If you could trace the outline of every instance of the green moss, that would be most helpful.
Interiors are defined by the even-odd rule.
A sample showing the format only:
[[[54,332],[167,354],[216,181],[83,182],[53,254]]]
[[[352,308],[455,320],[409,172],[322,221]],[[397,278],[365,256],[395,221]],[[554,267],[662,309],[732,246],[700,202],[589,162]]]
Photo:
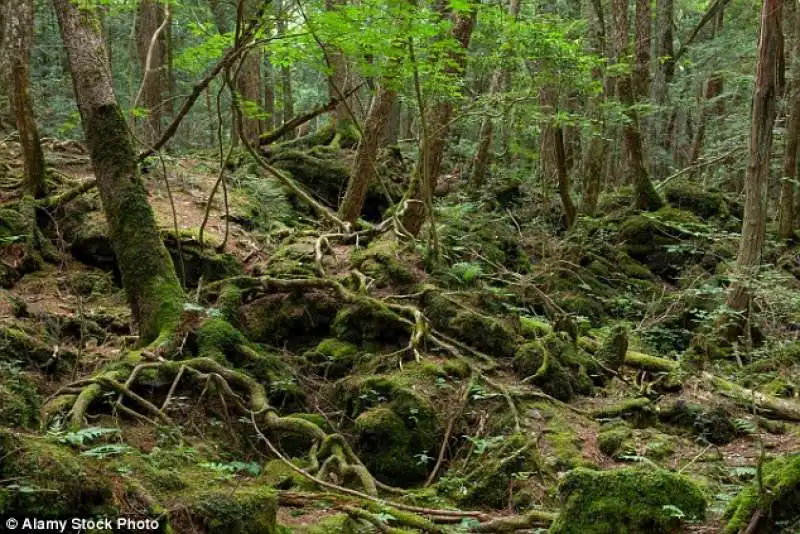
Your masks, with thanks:
[[[343,376],[351,370],[359,353],[359,348],[354,344],[334,338],[326,338],[319,343],[315,348],[305,353],[304,356],[308,361],[314,363],[319,369],[319,373],[329,378],[335,379]]]
[[[365,299],[361,302],[349,305],[341,309],[336,315],[331,326],[332,331],[336,337],[353,343],[378,342],[390,344],[407,344],[407,339],[410,334],[407,328],[398,320],[398,316],[387,307],[370,300]]]
[[[527,316],[520,316],[520,333],[527,338],[536,338],[543,337],[552,333],[553,332],[553,328],[551,324],[535,317]]]
[[[182,274],[186,287],[196,287],[201,279],[206,283],[221,280],[243,274],[244,270],[235,256],[227,253],[218,253],[214,248],[214,244],[207,233],[204,234],[204,244],[200,245],[198,229],[183,229],[176,238],[174,230],[162,231],[162,238],[176,268],[180,269],[179,247],[182,254],[183,273]],[[177,245],[180,239],[180,247]]]
[[[703,187],[689,182],[679,182],[669,184],[665,192],[666,199],[673,207],[689,211],[703,219],[708,219],[716,217],[724,217],[728,215],[727,203],[724,196],[721,192]]]
[[[236,352],[238,346],[247,342],[243,335],[226,320],[217,318],[209,318],[196,331],[198,350],[198,356],[203,357],[209,357],[219,361],[224,361],[226,357]]]
[[[38,410],[41,401],[37,393],[37,388],[29,376],[18,368],[6,362],[0,361],[0,425],[11,427],[35,427],[38,419]]]
[[[513,363],[514,369],[520,378],[527,378],[553,397],[566,401],[578,394],[590,394],[593,387],[589,374],[599,375],[599,371],[588,356],[572,341],[559,333],[551,333],[542,338],[523,344],[517,348]]]
[[[697,404],[688,403],[680,399],[663,407],[659,415],[662,421],[668,424],[687,428],[702,441],[717,445],[723,445],[731,442],[737,437],[737,430],[733,423],[729,414],[722,406],[717,406],[710,409]]]
[[[408,485],[422,480],[426,474],[428,465],[419,459],[421,455],[433,456],[437,444],[438,422],[431,401],[420,391],[406,385],[404,379],[413,381],[413,377],[375,375],[348,379],[339,384],[347,415],[356,418],[356,447],[360,456],[369,470],[382,480],[399,485]],[[392,455],[385,453],[391,443]],[[386,428],[379,426],[385,423]]]
[[[459,360],[453,359],[445,361],[442,367],[447,376],[451,376],[461,378],[465,378],[471,375],[471,370],[469,366],[466,362]]]
[[[385,287],[393,285],[403,286],[414,282],[415,278],[411,271],[402,261],[400,257],[400,248],[396,242],[389,240],[381,240],[371,243],[367,248],[356,250],[351,256],[351,264],[376,281],[377,287]]]
[[[424,300],[424,311],[435,327],[491,356],[502,357],[513,357],[519,338],[507,324],[493,317],[479,313],[466,306],[462,306],[439,294],[435,291],[427,291]]]
[[[80,456],[69,447],[54,444],[42,438],[32,438],[0,430],[0,450],[4,451],[0,465],[0,479],[13,479],[20,485],[34,490],[25,492],[0,487],[0,515],[30,516],[47,519],[97,515],[116,515],[112,497],[112,479],[101,471],[101,462]]]
[[[341,305],[326,291],[309,291],[301,293],[274,293],[240,306],[238,325],[249,339],[277,346],[285,346],[308,345],[309,340],[316,340],[327,335],[333,318]]]
[[[86,271],[82,270],[73,272],[68,274],[63,284],[59,284],[62,288],[75,294],[86,297],[95,294],[106,294],[112,291],[113,287],[113,282],[109,273],[98,271]]]
[[[0,362],[16,362],[21,361],[41,365],[47,364],[51,360],[53,353],[53,346],[42,340],[50,340],[44,332],[33,331],[27,332],[21,328],[10,326],[0,326]],[[47,371],[54,372],[66,369],[75,355],[66,350],[56,364],[56,368],[51,368]]]
[[[566,311],[574,315],[580,316],[589,320],[593,326],[600,326],[606,318],[606,312],[602,305],[597,299],[582,293],[567,292],[559,296],[557,300],[558,304]]]
[[[311,237],[304,237],[297,240],[286,244],[280,247],[274,252],[270,258],[266,268],[267,274],[279,278],[315,277],[316,273],[314,258],[314,249],[317,238]]]
[[[201,527],[206,534],[249,534],[256,533],[273,534],[277,532],[276,519],[278,501],[275,491],[265,486],[260,487],[241,487],[233,491],[228,488],[197,492],[181,499],[181,503],[191,519],[192,524]]]
[[[496,508],[503,508],[508,505],[509,495],[509,487],[515,479],[515,474],[527,472],[535,472],[540,470],[541,464],[534,441],[536,438],[519,432],[501,437],[500,446],[488,449],[479,459],[476,465],[465,476],[458,478],[444,479],[440,484],[443,491],[450,493],[451,497],[464,504]]]
[[[619,423],[605,426],[600,430],[597,438],[598,448],[603,454],[613,457],[620,449],[625,441],[629,439],[632,435],[631,429],[627,425]]]
[[[611,331],[595,354],[596,358],[606,367],[616,372],[624,363],[628,347],[628,331],[624,326],[616,325]]]
[[[758,483],[754,482],[742,490],[731,502],[725,512],[724,517],[727,521],[725,532],[729,534],[735,534],[746,527],[757,509],[762,510],[762,517],[756,532],[765,534],[775,532],[794,532],[800,518],[800,454],[793,454],[778,457],[767,462],[762,467],[762,475],[763,493],[759,489]],[[794,527],[780,530],[781,526]]]
[[[688,479],[670,472],[651,468],[645,469],[621,469],[601,472],[581,468],[570,472],[561,484],[559,490],[564,505],[560,514],[550,530],[551,534],[665,534],[676,532],[682,524],[681,517],[702,519],[705,515],[706,501],[700,488]]]

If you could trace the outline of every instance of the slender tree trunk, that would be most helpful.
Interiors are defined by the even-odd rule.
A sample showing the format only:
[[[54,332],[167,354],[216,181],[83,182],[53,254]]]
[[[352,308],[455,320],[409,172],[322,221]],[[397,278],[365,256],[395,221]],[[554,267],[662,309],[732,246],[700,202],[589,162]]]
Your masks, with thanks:
[[[561,127],[556,127],[554,136],[555,146],[555,159],[558,182],[559,195],[561,199],[565,214],[565,220],[567,229],[571,228],[575,221],[577,215],[577,211],[570,194],[570,185],[566,161],[563,131]]]
[[[666,105],[668,94],[668,84],[672,81],[674,74],[674,62],[672,58],[674,54],[673,20],[674,0],[656,0],[656,22],[655,65],[652,83],[651,98],[656,111],[650,122],[648,147],[650,146],[653,177],[658,180],[665,178],[669,172],[668,157],[670,148],[669,111],[662,108]]]
[[[147,194],[138,172],[136,157],[123,115],[113,90],[111,71],[95,9],[77,6],[72,0],[53,0],[72,76],[74,88],[100,196],[110,232],[111,241],[134,318],[139,325],[141,342],[163,341],[174,332],[182,312],[184,295],[171,260],[160,238],[152,210],[147,200]]]
[[[277,125],[275,114],[276,110],[275,105],[275,70],[268,58],[265,62],[264,77],[264,110],[266,117],[264,121],[264,126],[266,131],[272,131]]]
[[[416,178],[412,180],[414,187],[409,197],[417,201],[410,204],[403,219],[404,226],[413,236],[418,234],[424,221],[426,210],[424,198],[431,198],[435,190],[444,150],[444,143],[448,136],[453,110],[453,102],[448,99],[437,101],[426,114],[428,129],[422,149],[421,160],[414,171]],[[455,16],[452,32],[454,38],[465,52],[468,49],[477,14],[474,9],[469,12]],[[466,53],[462,54],[452,54],[451,65],[447,70],[452,77],[462,75],[466,65]]]
[[[651,77],[650,72],[652,57],[652,27],[653,23],[652,19],[651,0],[636,0],[635,25],[635,58],[633,75],[634,95],[636,100],[640,101],[645,99],[649,96],[651,84]]]
[[[616,88],[619,101],[625,108],[625,113],[628,120],[622,127],[622,145],[628,180],[634,187],[634,204],[637,209],[650,211],[658,209],[663,206],[663,202],[651,182],[644,161],[643,146],[638,114],[633,106],[635,105],[632,77],[623,73],[616,78]],[[627,55],[628,45],[628,6],[626,0],[612,0],[612,9],[615,22],[614,26],[615,58],[619,62]]]
[[[748,168],[745,183],[745,204],[742,233],[737,259],[736,269],[738,280],[732,285],[727,298],[727,305],[735,311],[741,311],[747,308],[750,297],[747,280],[757,274],[761,264],[767,216],[767,191],[776,108],[778,67],[782,36],[781,15],[783,0],[764,0],[761,15],[761,24],[753,99]]]
[[[349,92],[355,81],[355,73],[351,71],[347,58],[339,47],[326,44],[326,54],[332,70],[329,80],[329,97],[332,99],[341,97]],[[352,121],[350,111],[354,111],[355,98],[351,96],[342,100],[333,113],[337,131],[343,128]],[[340,6],[346,5],[346,0],[325,0],[325,9],[329,11],[335,10]]]
[[[164,114],[163,103],[168,92],[168,56],[167,33],[164,29],[156,36],[163,23],[166,16],[164,6],[159,0],[141,0],[136,19],[136,44],[139,61],[142,71],[142,80],[141,97],[137,105],[147,109],[147,115],[141,131],[143,141],[149,146],[153,145],[162,135],[162,118]]]
[[[482,119],[479,135],[478,146],[473,163],[471,175],[469,181],[471,188],[476,191],[480,189],[485,181],[487,170],[491,162],[491,158],[494,124],[492,117],[487,116]],[[493,70],[487,95],[490,101],[503,89],[504,80],[507,78],[507,68],[501,66]],[[519,16],[521,0],[511,0],[508,11],[512,18],[516,20]]]
[[[783,161],[783,174],[781,184],[779,227],[779,234],[782,239],[790,239],[796,226],[795,221],[796,216],[794,202],[797,188],[795,182],[797,178],[798,153],[800,137],[800,7],[794,2],[788,2],[787,6],[791,11],[787,19],[793,29],[792,36],[792,46],[790,58],[791,93],[789,97],[789,105],[786,128],[785,151]]]
[[[595,214],[601,189],[607,149],[607,144],[603,138],[605,127],[602,108],[605,95],[600,95],[589,100],[587,114],[592,119],[592,123],[588,128],[589,142],[584,144],[585,148],[583,155],[582,167],[583,181],[583,194],[581,211],[591,216]],[[588,30],[589,34],[588,45],[588,51],[601,56],[606,53],[605,23],[602,3],[598,0],[587,0],[583,1],[584,16],[588,22]],[[592,73],[593,80],[598,83],[602,83],[603,79],[602,69],[595,67]]]
[[[294,116],[294,107],[292,85],[292,75],[290,66],[286,65],[280,67],[281,106],[282,120],[284,124],[290,121]],[[286,29],[286,25],[283,0],[275,0],[276,18],[276,29],[277,37],[281,38],[285,35]],[[293,139],[296,134],[295,130],[286,134],[286,138]]]
[[[251,145],[258,146],[259,137],[263,129],[262,121],[258,116],[261,110],[262,96],[262,83],[261,74],[262,52],[258,47],[254,47],[246,53],[238,70],[238,76],[235,81],[237,96],[245,105],[239,108],[243,110],[241,134]],[[245,0],[242,6],[244,12],[238,15],[240,25],[246,24],[258,9],[258,2],[254,0]]]
[[[46,194],[45,163],[34,115],[33,105],[30,93],[30,55],[34,32],[34,18],[35,4],[34,0],[19,0],[18,2],[8,3],[4,22],[6,27],[3,33],[7,46],[2,47],[7,51],[11,83],[9,95],[22,147],[24,160],[24,179],[26,192],[38,199]]]
[[[378,88],[369,110],[365,124],[364,135],[359,144],[353,168],[344,198],[339,210],[339,215],[342,220],[354,223],[361,213],[366,195],[370,185],[375,178],[375,167],[381,135],[390,117],[396,96],[396,92],[382,84]]]

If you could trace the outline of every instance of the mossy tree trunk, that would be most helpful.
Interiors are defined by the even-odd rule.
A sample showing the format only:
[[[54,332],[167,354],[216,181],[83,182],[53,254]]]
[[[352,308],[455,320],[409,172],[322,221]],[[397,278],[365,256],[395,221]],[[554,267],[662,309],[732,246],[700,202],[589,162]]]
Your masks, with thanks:
[[[745,204],[742,233],[737,259],[736,272],[739,279],[731,286],[726,304],[735,311],[746,310],[750,299],[750,292],[747,281],[757,273],[761,264],[767,217],[767,191],[773,136],[772,132],[776,116],[777,79],[782,36],[781,19],[783,0],[764,0],[761,16],[761,24],[753,99],[748,164],[745,185]]]
[[[368,189],[375,177],[375,165],[377,157],[379,144],[383,131],[390,118],[396,95],[395,91],[387,87],[385,83],[381,83],[378,88],[369,110],[365,124],[364,136],[359,143],[354,164],[345,195],[339,210],[339,215],[342,220],[354,223],[361,213]]]
[[[621,105],[625,107],[625,113],[628,119],[622,127],[622,149],[626,165],[627,181],[634,185],[634,204],[637,209],[649,211],[656,210],[663,206],[663,202],[650,180],[648,171],[645,167],[643,145],[638,114],[633,106],[635,102],[632,76],[628,74],[620,74],[616,80],[616,91]],[[614,61],[619,62],[624,61],[628,53],[629,28],[628,3],[624,0],[612,0],[612,12],[614,19]]]
[[[144,122],[142,133],[142,140],[149,146],[154,144],[161,136],[165,96],[168,92],[168,46],[166,29],[160,29],[165,22],[166,13],[163,4],[155,0],[141,0],[136,20],[136,42],[138,57],[142,71],[142,84],[140,105],[147,109],[147,116]]]
[[[413,235],[418,235],[424,221],[427,208],[425,198],[431,199],[435,190],[444,151],[444,144],[449,134],[453,110],[453,100],[443,99],[434,104],[426,113],[426,120],[428,132],[423,135],[425,139],[415,173],[416,179],[412,180],[413,188],[409,196],[417,202],[410,203],[402,222],[405,228]],[[449,13],[445,15],[454,19],[452,35],[464,51],[468,49],[477,16],[475,9],[468,12],[455,15]],[[445,69],[447,74],[460,80],[466,65],[467,53],[458,54],[452,53],[450,65]]]
[[[794,200],[796,187],[795,182],[797,177],[798,152],[800,137],[800,7],[794,2],[789,2],[787,6],[791,6],[791,16],[787,17],[793,27],[791,59],[791,92],[786,129],[786,136],[781,187],[779,229],[780,238],[788,239],[792,236],[795,225],[795,219]]]
[[[260,110],[262,101],[262,78],[261,73],[262,53],[259,47],[254,47],[248,51],[242,60],[235,82],[237,97],[247,105],[240,107],[246,111],[242,120],[241,136],[252,145],[258,146],[259,138],[263,128],[262,122],[255,112]],[[243,11],[237,14],[238,19],[237,30],[244,27],[258,11],[258,2],[254,0],[247,0],[239,4]],[[246,113],[252,109],[253,113]]]
[[[46,195],[45,163],[34,115],[33,105],[30,93],[30,54],[34,31],[34,18],[35,4],[34,0],[21,0],[14,2],[6,1],[4,19],[5,29],[3,33],[6,45],[4,49],[7,54],[8,70],[10,77],[10,85],[9,98],[14,114],[22,148],[24,161],[24,181],[26,192],[36,198],[40,198]]]
[[[153,212],[147,200],[147,192],[140,178],[129,131],[113,90],[111,71],[102,36],[100,23],[95,8],[79,7],[71,0],[53,0],[73,80],[73,84],[94,171],[114,250],[133,315],[139,327],[141,342],[148,343],[173,333],[182,311],[184,295],[170,257],[159,236]]]

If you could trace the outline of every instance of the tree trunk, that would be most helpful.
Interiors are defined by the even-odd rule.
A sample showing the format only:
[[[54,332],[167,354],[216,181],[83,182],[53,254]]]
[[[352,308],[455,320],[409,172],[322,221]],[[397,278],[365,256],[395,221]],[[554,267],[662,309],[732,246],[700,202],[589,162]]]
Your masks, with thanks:
[[[326,44],[326,56],[332,71],[328,81],[329,85],[329,95],[331,99],[344,97],[349,92],[355,81],[355,73],[351,71],[348,59],[339,47]],[[333,113],[337,132],[353,120],[349,113],[354,110],[354,97],[343,98]],[[325,0],[325,9],[329,11],[335,10],[340,6],[346,5],[346,0]]]
[[[752,115],[749,148],[749,159],[745,184],[745,204],[742,233],[737,259],[736,269],[738,280],[731,285],[726,304],[735,311],[746,310],[750,297],[747,280],[757,273],[761,264],[767,214],[767,189],[773,137],[772,132],[776,116],[776,83],[782,34],[781,15],[783,0],[764,0],[761,15],[761,25],[752,108]]]
[[[652,82],[651,97],[653,104],[656,108],[656,114],[650,119],[649,135],[650,139],[648,145],[650,149],[652,163],[651,167],[654,178],[658,180],[665,178],[669,172],[668,155],[670,147],[669,122],[669,112],[661,109],[667,103],[668,86],[674,75],[674,61],[671,59],[674,55],[673,20],[674,0],[656,0],[656,25],[655,64],[654,74]]]
[[[571,228],[576,218],[577,212],[574,204],[571,199],[569,178],[567,168],[565,152],[563,131],[561,127],[556,127],[554,132],[555,150],[555,161],[558,180],[558,188],[565,214],[565,220],[567,229]]]
[[[607,143],[603,140],[605,127],[603,113],[603,105],[604,95],[599,95],[595,98],[591,98],[588,103],[588,116],[592,119],[592,123],[588,128],[589,142],[584,144],[585,148],[582,161],[583,193],[581,211],[591,216],[595,214],[601,189],[603,170],[605,168],[606,150]],[[599,56],[605,55],[605,28],[602,2],[595,0],[585,0],[583,4],[584,16],[588,22],[588,51]],[[592,72],[592,77],[595,82],[602,83],[603,79],[602,69],[595,67]]]
[[[294,116],[294,107],[292,86],[291,67],[287,65],[282,65],[280,71],[281,103],[282,123],[288,123]],[[283,0],[276,0],[275,4],[276,10],[276,32],[279,39],[284,36],[286,29],[285,15],[283,12]],[[295,132],[291,131],[286,134],[285,138],[292,139],[295,137]]]
[[[74,88],[100,196],[109,228],[111,240],[126,292],[143,343],[162,341],[174,332],[182,312],[184,295],[170,257],[159,236],[153,212],[147,201],[147,194],[138,172],[136,157],[123,115],[113,90],[110,67],[94,9],[78,6],[71,0],[53,0],[72,76]]]
[[[354,223],[361,213],[368,189],[375,177],[375,167],[379,143],[384,129],[390,117],[396,96],[396,92],[381,84],[378,88],[369,110],[364,129],[364,136],[359,143],[353,168],[344,198],[339,210],[339,215],[342,220]]]
[[[781,187],[779,226],[779,234],[781,238],[788,239],[792,236],[795,226],[794,200],[796,187],[795,182],[797,177],[798,152],[800,137],[800,7],[793,2],[789,2],[792,12],[789,19],[793,28],[790,75],[791,75],[791,92],[786,129],[786,136]]]
[[[262,94],[261,66],[262,60],[262,53],[259,47],[254,47],[248,51],[242,60],[235,83],[237,96],[244,105],[239,108],[243,111],[242,120],[241,136],[253,146],[258,146],[259,137],[263,129],[262,121],[258,116],[261,110]],[[244,26],[257,11],[258,5],[257,0],[245,0],[241,5],[244,12],[239,14],[238,26]]]
[[[491,161],[491,150],[492,146],[494,125],[492,117],[487,116],[482,119],[479,135],[478,146],[473,163],[471,175],[469,180],[470,186],[473,190],[477,191],[484,185],[487,170]],[[502,90],[504,81],[507,77],[507,69],[502,66],[495,69],[492,74],[487,95],[490,101]],[[518,19],[521,5],[521,0],[511,0],[509,7],[509,14],[514,20]]]
[[[414,171],[417,178],[411,181],[414,185],[410,198],[416,201],[409,204],[402,222],[405,228],[413,235],[418,235],[425,218],[426,209],[423,201],[426,197],[431,198],[435,190],[443,155],[444,143],[449,133],[453,109],[453,102],[446,98],[435,103],[426,115],[428,130],[422,149],[421,160]],[[465,52],[468,49],[477,14],[474,9],[467,13],[456,15],[451,34]],[[463,54],[451,54],[451,65],[445,69],[450,76],[463,76],[467,55]]]
[[[724,82],[721,73],[717,72],[711,74],[706,82],[703,95],[704,99],[701,105],[701,110],[698,125],[690,151],[689,158],[689,165],[695,164],[700,157],[705,136],[705,131],[709,116],[713,112],[718,113],[722,111],[717,103],[711,106],[711,101],[721,95],[724,88]],[[713,39],[718,35],[722,28],[723,23],[724,11],[720,10],[717,15],[713,26],[711,32],[710,38]]]
[[[633,106],[635,102],[631,75],[621,74],[616,78],[616,89],[619,101],[625,109],[625,113],[628,120],[622,127],[622,149],[626,166],[627,182],[634,184],[634,204],[637,209],[650,211],[659,209],[663,206],[663,202],[651,182],[644,161],[643,147],[638,114]],[[628,5],[626,0],[612,0],[612,7],[614,22],[614,59],[618,62],[624,59],[628,50]]]
[[[163,102],[168,91],[168,51],[167,32],[160,29],[166,16],[164,6],[159,0],[141,0],[136,20],[136,43],[139,62],[142,69],[142,77],[141,98],[136,104],[147,109],[147,116],[142,129],[142,139],[147,146],[152,146],[162,135],[162,118],[164,114]]]
[[[24,160],[24,180],[26,192],[36,198],[43,197],[46,193],[45,163],[34,115],[33,105],[30,93],[30,55],[34,32],[34,18],[35,4],[34,0],[20,0],[16,3],[8,2],[4,22],[6,27],[3,33],[7,46],[2,47],[8,53],[8,68],[11,80],[9,96],[21,142]]]
[[[651,83],[650,79],[652,36],[652,19],[651,0],[636,0],[635,25],[635,58],[633,76],[634,96],[637,101],[641,101],[645,99],[649,96]]]

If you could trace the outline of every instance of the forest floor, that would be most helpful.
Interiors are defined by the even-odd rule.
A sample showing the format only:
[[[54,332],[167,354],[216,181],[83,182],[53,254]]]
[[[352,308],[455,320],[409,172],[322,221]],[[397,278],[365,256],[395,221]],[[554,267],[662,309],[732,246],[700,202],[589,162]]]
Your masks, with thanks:
[[[771,240],[765,255],[769,264],[755,289],[755,315],[738,344],[718,340],[728,269],[735,258],[740,202],[726,194],[674,183],[664,192],[672,206],[651,214],[631,214],[625,190],[605,197],[598,218],[581,218],[570,232],[561,231],[557,206],[525,184],[489,199],[472,199],[456,189],[437,201],[437,220],[442,248],[440,262],[433,262],[420,245],[404,243],[390,234],[360,243],[336,243],[319,259],[314,242],[325,228],[288,194],[246,164],[231,172],[227,220],[221,190],[214,200],[201,246],[198,233],[217,174],[214,157],[197,156],[168,160],[169,191],[157,164],[145,176],[151,204],[174,259],[180,249],[191,312],[207,324],[224,315],[264,357],[243,371],[263,382],[275,411],[312,422],[324,430],[341,435],[379,482],[399,488],[362,518],[350,506],[367,508],[366,501],[327,491],[271,453],[212,380],[174,382],[154,372],[136,383],[136,393],[165,408],[176,426],[155,426],[117,411],[111,391],[93,403],[83,429],[70,428],[64,413],[39,411],[63,388],[123,360],[136,343],[96,194],[93,190],[52,212],[41,225],[55,247],[53,258],[31,263],[24,239],[0,205],[0,259],[4,265],[0,306],[0,516],[126,515],[159,518],[175,532],[308,532],[437,531],[400,515],[396,504],[419,508],[417,517],[438,520],[438,531],[480,532],[481,523],[534,511],[567,513],[569,474],[587,468],[605,471],[632,468],[638,473],[676,472],[700,489],[708,507],[704,518],[695,518],[675,502],[654,500],[684,532],[722,532],[724,511],[742,490],[754,483],[765,461],[800,451],[800,261],[797,250]],[[315,279],[321,262],[327,274],[364,299],[342,301],[320,289],[262,291],[225,284],[224,279]],[[296,468],[312,473],[306,437],[272,431],[266,436]],[[86,155],[52,150],[47,154],[70,187],[92,178]],[[396,318],[403,304],[420,309],[427,328],[420,343],[409,344],[416,330]],[[363,490],[358,478],[346,470],[330,473],[328,483]],[[774,531],[796,532],[798,516],[778,511]],[[610,497],[646,509],[642,496],[609,486]],[[14,144],[3,146],[8,178],[20,172]],[[202,356],[203,334],[183,338],[188,351]],[[531,516],[518,530],[536,532],[550,521]],[[727,390],[708,377],[712,375],[747,389]],[[446,508],[477,512],[447,517]],[[2,192],[5,202],[16,198],[10,185]],[[785,404],[763,403],[754,391]],[[226,351],[219,361],[240,366]],[[173,204],[180,232],[175,240]],[[648,531],[633,521],[630,532]]]

